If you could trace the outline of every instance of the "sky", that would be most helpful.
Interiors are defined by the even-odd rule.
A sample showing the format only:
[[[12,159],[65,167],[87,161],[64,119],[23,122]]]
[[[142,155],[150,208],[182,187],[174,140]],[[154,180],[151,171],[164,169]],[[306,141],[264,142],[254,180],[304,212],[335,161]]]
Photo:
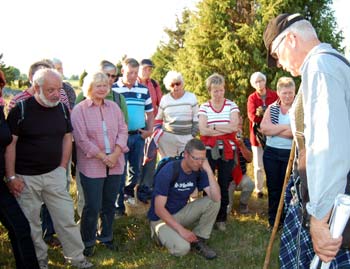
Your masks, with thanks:
[[[1,0],[1,10],[2,34],[0,40],[0,53],[4,53],[2,59],[7,66],[11,65],[19,69],[23,73],[27,73],[30,65],[36,61],[45,58],[59,58],[63,63],[65,76],[79,75],[85,70],[96,70],[100,61],[104,59],[117,63],[125,54],[138,60],[151,57],[161,40],[166,40],[165,28],[174,28],[177,15],[181,18],[181,14],[184,8],[194,9],[198,0],[67,0],[52,1],[44,0]],[[347,17],[348,15],[346,3],[349,0],[334,0],[335,14],[339,28],[344,31],[347,38],[343,46],[347,45],[346,53],[349,59],[350,43],[350,21]]]

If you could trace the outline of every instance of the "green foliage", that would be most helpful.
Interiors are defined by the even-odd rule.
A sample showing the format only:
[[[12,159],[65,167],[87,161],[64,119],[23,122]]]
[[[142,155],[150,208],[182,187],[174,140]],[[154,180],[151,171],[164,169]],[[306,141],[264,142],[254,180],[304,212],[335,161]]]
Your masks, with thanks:
[[[343,38],[341,32],[335,33],[336,23],[331,5],[332,0],[257,0],[253,1],[245,0],[203,0],[198,3],[196,11],[184,11],[182,20],[177,19],[175,30],[166,29],[169,39],[168,43],[162,42],[151,59],[157,64],[154,73],[160,82],[169,69],[175,69],[183,74],[185,81],[185,88],[195,93],[200,103],[209,99],[208,92],[205,87],[205,81],[208,76],[215,72],[222,74],[226,79],[226,97],[235,101],[239,106],[242,114],[246,116],[246,106],[247,98],[253,90],[249,82],[250,75],[256,71],[261,71],[267,75],[269,87],[274,89],[278,78],[283,75],[291,76],[278,68],[268,68],[266,62],[266,51],[262,38],[263,32],[269,20],[280,13],[293,13],[298,12],[311,21],[315,28],[321,41],[331,43],[334,47],[339,49],[339,45]]]
[[[19,69],[16,68],[12,66],[6,66],[2,59],[3,55],[4,54],[0,54],[0,68],[4,73],[6,80],[8,86],[10,86],[14,84],[15,80],[18,80],[20,77],[20,73]]]

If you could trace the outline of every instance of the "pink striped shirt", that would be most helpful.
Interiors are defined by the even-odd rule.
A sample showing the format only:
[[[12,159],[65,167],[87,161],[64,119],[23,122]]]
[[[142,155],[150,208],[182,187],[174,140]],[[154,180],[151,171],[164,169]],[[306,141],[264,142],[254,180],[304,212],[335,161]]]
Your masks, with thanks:
[[[100,151],[105,152],[105,144],[102,123],[103,119],[105,121],[107,128],[107,134],[112,153],[116,147],[113,145],[118,145],[121,147],[122,151],[117,162],[117,165],[109,170],[109,174],[114,175],[123,175],[125,162],[124,153],[128,151],[127,143],[128,135],[128,129],[121,111],[117,104],[112,101],[104,100],[104,104],[100,107],[95,105],[90,99],[86,99],[74,107],[71,114],[71,119],[73,127],[73,134],[76,145],[77,155],[77,164],[79,171],[89,178],[99,178],[106,177],[106,165],[100,160],[95,157]]]
[[[8,113],[16,104],[16,103],[29,98],[33,96],[27,89],[22,92],[18,94],[13,97],[8,105]],[[60,102],[61,102],[66,105],[67,109],[70,109],[68,98],[64,90],[62,88],[60,91]]]

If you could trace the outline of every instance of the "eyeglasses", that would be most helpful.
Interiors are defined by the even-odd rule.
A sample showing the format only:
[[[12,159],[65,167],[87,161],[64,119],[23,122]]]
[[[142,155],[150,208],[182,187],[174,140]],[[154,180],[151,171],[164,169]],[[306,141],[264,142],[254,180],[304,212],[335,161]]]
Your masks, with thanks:
[[[105,74],[108,78],[112,78],[116,79],[117,77],[117,75],[113,74],[105,73]]]
[[[286,36],[283,36],[274,49],[271,54],[272,57],[276,60],[278,60],[278,56],[277,52],[279,47],[283,41],[286,37],[288,35],[284,35]]]
[[[189,154],[194,161],[204,161],[208,159],[205,157],[204,158],[198,157],[193,156],[190,152]]]
[[[175,83],[171,83],[170,85],[173,89],[174,86],[180,86],[181,84],[181,82],[173,82]]]

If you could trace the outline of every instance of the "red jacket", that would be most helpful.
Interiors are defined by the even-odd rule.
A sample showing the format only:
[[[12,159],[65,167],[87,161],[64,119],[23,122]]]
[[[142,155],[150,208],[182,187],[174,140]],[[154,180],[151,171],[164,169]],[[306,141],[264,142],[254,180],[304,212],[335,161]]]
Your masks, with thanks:
[[[259,123],[262,121],[262,117],[256,116],[256,109],[260,106],[264,106],[263,101],[258,93],[255,90],[255,92],[249,95],[247,103],[247,112],[249,120],[250,137],[250,141],[252,146],[260,146],[259,142],[256,139],[253,129],[253,123]],[[268,88],[266,88],[266,94],[265,105],[266,107],[276,101],[278,97],[276,92]]]

